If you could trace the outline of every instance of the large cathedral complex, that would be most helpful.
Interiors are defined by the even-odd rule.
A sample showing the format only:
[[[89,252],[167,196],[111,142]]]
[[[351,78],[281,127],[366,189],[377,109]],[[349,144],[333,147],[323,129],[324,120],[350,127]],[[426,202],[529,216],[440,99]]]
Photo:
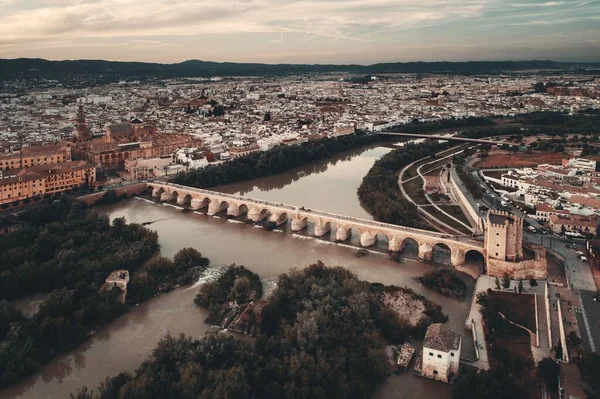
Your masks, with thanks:
[[[144,122],[136,118],[127,123],[120,123],[107,126],[105,136],[101,138],[92,138],[87,128],[83,109],[80,105],[76,121],[76,135],[77,141],[72,149],[72,154],[75,159],[85,160],[100,168],[109,169],[124,169],[126,160],[130,160],[164,157],[169,157],[178,149],[186,147],[197,147],[201,145],[201,141],[196,139],[189,135],[181,134],[161,134],[157,132],[156,124],[152,122]]]

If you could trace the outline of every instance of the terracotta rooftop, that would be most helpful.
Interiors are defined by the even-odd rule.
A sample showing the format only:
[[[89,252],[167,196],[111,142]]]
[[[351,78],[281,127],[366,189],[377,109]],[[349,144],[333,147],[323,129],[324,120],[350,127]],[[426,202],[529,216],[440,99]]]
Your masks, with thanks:
[[[458,350],[461,339],[460,335],[451,330],[443,324],[439,323],[434,323],[429,326],[427,330],[423,344],[423,347],[430,349],[446,352],[453,350]]]

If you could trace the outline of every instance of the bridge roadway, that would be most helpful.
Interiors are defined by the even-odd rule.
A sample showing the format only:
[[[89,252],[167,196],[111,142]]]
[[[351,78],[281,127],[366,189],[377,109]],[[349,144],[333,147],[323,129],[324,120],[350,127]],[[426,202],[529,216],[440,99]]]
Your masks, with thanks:
[[[410,133],[394,132],[378,132],[379,135],[396,136],[402,137],[417,138],[440,140],[454,141],[484,144],[498,145],[507,144],[511,145],[512,144],[502,141],[497,141],[485,139],[467,138],[460,137],[444,136],[421,134]]]
[[[207,214],[212,215],[226,211],[229,216],[237,217],[247,212],[247,218],[257,224],[268,217],[270,222],[280,225],[291,219],[291,229],[296,232],[307,228],[309,222],[314,223],[314,235],[319,237],[331,232],[334,226],[336,241],[346,241],[351,235],[353,230],[359,232],[361,246],[368,247],[374,245],[378,235],[387,237],[390,251],[399,252],[404,248],[406,239],[411,239],[417,243],[419,248],[419,260],[431,260],[433,255],[433,247],[437,245],[445,246],[450,250],[452,266],[464,264],[466,255],[470,251],[476,251],[485,258],[483,243],[464,236],[451,236],[446,234],[351,217],[343,215],[279,203],[174,184],[156,181],[148,181],[147,188],[152,190],[152,196],[163,201],[175,201],[181,205],[189,204],[192,209],[197,210],[208,207]]]

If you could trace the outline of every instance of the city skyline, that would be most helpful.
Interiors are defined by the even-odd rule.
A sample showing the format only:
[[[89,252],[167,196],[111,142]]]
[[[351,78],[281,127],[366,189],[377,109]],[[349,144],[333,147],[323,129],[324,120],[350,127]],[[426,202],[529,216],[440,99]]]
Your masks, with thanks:
[[[495,0],[438,0],[423,2],[412,0],[295,1],[258,0],[207,2],[151,0],[142,3],[138,0],[0,0],[0,58],[93,59],[174,63],[192,59],[239,62],[368,64],[382,62],[551,59],[557,61],[600,61],[600,0],[551,1],[519,0],[506,3]]]

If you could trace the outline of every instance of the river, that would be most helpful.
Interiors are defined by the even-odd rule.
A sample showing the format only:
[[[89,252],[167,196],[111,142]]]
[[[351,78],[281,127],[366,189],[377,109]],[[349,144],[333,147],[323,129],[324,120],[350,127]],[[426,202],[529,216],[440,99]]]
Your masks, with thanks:
[[[441,305],[450,318],[448,325],[455,331],[463,334],[463,343],[471,337],[463,327],[468,312],[469,302],[462,302],[442,296],[421,286],[413,279],[434,266],[409,259],[399,263],[389,260],[385,254],[374,251],[363,257],[355,257],[356,248],[285,231],[270,231],[240,222],[196,213],[182,213],[180,208],[167,204],[160,204],[137,198],[98,208],[98,212],[106,214],[111,218],[124,217],[130,222],[154,222],[147,227],[158,231],[162,255],[172,256],[180,249],[188,246],[195,247],[211,260],[211,265],[243,264],[261,276],[265,285],[272,286],[278,275],[292,268],[302,268],[319,260],[328,265],[342,265],[365,280],[408,287]],[[120,371],[132,371],[149,355],[156,344],[169,331],[173,334],[184,333],[198,338],[209,328],[204,322],[206,312],[193,303],[199,284],[193,286],[178,289],[151,299],[130,310],[127,314],[112,322],[75,350],[60,356],[43,366],[41,372],[28,378],[13,386],[0,392],[1,398],[64,398],[84,384],[93,389],[108,375],[115,375]],[[386,147],[370,146],[339,155],[327,161],[317,162],[273,177],[216,188],[224,192],[237,193],[266,200],[283,202],[325,211],[341,213],[356,217],[371,218],[357,201],[356,190],[364,176],[377,158],[389,151]],[[447,385],[417,377],[410,373],[390,376],[375,393],[375,398],[421,398],[425,397],[450,398],[450,389]],[[416,248],[409,247],[406,252],[415,254]],[[471,288],[474,280],[469,279]]]

